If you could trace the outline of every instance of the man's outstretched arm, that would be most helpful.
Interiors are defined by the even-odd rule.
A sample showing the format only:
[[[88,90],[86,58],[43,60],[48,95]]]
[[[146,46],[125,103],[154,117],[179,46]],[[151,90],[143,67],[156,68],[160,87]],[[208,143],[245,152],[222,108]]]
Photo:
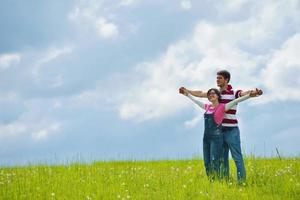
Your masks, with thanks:
[[[240,92],[240,96],[244,96],[250,94],[252,91],[252,94],[255,94],[255,96],[258,96],[263,94],[263,91],[260,89],[257,88],[253,90],[243,91]]]
[[[188,93],[196,97],[205,98],[207,98],[207,93],[202,91],[197,91],[189,90],[184,87],[180,87]]]

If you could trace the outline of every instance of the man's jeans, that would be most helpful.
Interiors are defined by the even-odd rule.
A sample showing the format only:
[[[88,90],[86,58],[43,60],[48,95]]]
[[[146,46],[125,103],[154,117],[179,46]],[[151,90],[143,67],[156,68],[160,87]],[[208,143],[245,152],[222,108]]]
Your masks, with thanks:
[[[237,170],[237,177],[238,181],[242,181],[246,179],[246,172],[245,170],[243,158],[241,150],[240,133],[239,128],[237,127],[222,127],[222,129],[224,140],[223,148],[224,164],[224,176],[228,178],[229,178],[229,149],[236,166]]]

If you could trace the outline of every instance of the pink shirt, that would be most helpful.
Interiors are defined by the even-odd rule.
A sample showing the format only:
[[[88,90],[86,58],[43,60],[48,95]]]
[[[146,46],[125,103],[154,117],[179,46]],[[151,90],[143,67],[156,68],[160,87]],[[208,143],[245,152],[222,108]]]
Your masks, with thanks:
[[[207,114],[210,114],[214,113],[214,119],[216,123],[216,124],[220,125],[222,122],[224,118],[225,112],[225,104],[221,103],[216,107],[215,108],[211,105],[213,104],[205,104],[205,109]]]

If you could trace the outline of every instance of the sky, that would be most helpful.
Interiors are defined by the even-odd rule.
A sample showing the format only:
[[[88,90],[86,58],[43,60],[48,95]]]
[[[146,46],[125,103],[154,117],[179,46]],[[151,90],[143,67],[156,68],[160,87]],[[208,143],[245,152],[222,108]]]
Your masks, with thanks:
[[[249,90],[257,87],[263,89],[264,95],[241,103],[238,107],[238,117],[244,156],[277,157],[276,147],[281,156],[299,156],[300,104],[300,0],[263,0],[259,1],[241,0],[174,0],[170,1],[146,0],[97,0],[35,1],[1,0],[0,8],[0,165],[21,165],[33,163],[65,163],[77,161],[116,160],[188,159],[202,156],[203,118],[203,111],[186,98],[178,93],[178,88],[184,85],[187,89],[204,91],[216,86],[216,72],[224,68],[232,73],[230,82],[235,89]]]

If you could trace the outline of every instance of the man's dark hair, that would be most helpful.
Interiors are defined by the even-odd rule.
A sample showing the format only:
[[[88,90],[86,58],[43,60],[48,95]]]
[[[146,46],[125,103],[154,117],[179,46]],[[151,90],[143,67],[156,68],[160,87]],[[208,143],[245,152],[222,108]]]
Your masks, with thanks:
[[[230,79],[230,73],[226,70],[221,70],[217,72],[217,75],[220,75],[224,77],[224,79],[227,79],[229,84]]]
[[[220,104],[221,98],[221,94],[219,90],[215,88],[210,88],[207,92],[207,97],[209,97],[210,92],[213,91],[215,92],[218,97],[218,101]]]

